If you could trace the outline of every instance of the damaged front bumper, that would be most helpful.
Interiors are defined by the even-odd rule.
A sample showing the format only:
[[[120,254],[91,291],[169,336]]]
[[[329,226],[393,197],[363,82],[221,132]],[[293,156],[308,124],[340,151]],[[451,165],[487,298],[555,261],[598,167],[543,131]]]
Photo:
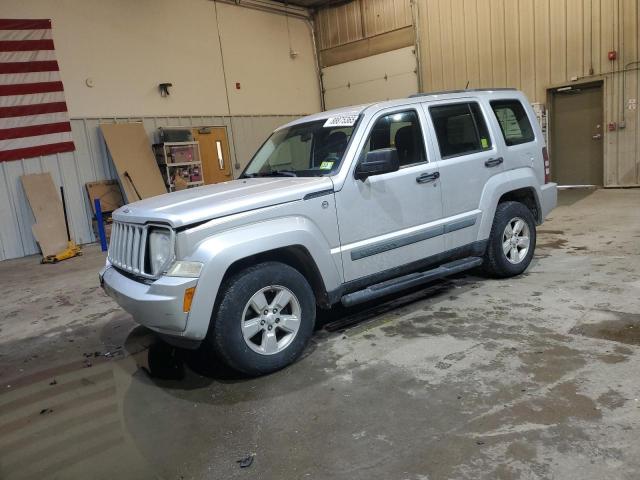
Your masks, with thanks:
[[[185,290],[196,286],[198,278],[170,277],[166,276],[150,282],[139,281],[123,274],[111,265],[107,265],[99,273],[100,284],[105,292],[111,297],[126,311],[131,314],[136,322],[158,333],[170,343],[180,346],[191,347],[196,346],[193,340],[184,337],[189,313],[184,311],[184,302]]]

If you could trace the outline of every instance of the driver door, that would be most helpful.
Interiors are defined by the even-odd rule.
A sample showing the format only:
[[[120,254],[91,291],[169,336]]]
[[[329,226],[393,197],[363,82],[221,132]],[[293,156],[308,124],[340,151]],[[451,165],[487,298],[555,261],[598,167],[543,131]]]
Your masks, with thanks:
[[[427,156],[423,113],[418,106],[411,105],[382,111],[373,118],[367,126],[368,131],[360,147],[357,163],[368,151],[387,148],[396,148],[400,162],[399,171],[372,176],[363,181],[357,179],[351,174],[340,191],[336,193],[336,199],[345,281],[359,280],[401,266],[410,267],[412,263],[442,252],[444,248],[443,226],[441,222],[443,214],[438,167],[433,155]]]

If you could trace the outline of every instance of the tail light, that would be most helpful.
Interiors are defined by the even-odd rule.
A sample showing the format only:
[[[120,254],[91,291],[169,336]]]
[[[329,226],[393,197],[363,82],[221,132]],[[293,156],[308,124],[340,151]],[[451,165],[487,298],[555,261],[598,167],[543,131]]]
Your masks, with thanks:
[[[542,148],[542,152],[544,163],[544,179],[545,183],[549,183],[550,181],[550,164],[548,152],[546,146]]]

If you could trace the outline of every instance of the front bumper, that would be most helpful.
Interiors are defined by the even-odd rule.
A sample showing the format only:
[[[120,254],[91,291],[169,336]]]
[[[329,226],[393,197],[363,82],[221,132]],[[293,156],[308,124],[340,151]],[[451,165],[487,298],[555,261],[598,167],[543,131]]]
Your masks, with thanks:
[[[557,204],[557,183],[548,183],[541,186],[541,202],[542,216],[541,220],[543,221],[547,217],[551,210],[555,208]]]
[[[108,265],[99,272],[100,283],[105,292],[111,297],[126,311],[131,314],[136,322],[166,336],[184,337],[189,314],[183,311],[184,292],[187,288],[196,286],[197,278],[167,277],[162,277],[152,282],[146,283],[134,280],[124,275],[112,266]]]

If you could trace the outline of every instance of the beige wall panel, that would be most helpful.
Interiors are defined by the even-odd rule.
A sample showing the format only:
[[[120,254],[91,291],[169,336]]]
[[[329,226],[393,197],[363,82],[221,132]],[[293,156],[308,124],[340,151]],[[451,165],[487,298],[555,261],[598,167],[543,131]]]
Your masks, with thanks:
[[[553,0],[549,2],[550,10],[550,49],[551,83],[561,83],[567,79],[566,60],[567,55],[566,6],[566,0]]]
[[[640,185],[640,107],[636,111],[636,123],[637,127],[636,132],[636,162],[637,178],[636,182]],[[636,47],[639,57],[640,55],[640,6],[637,6],[636,17]],[[636,71],[635,73],[636,85],[636,99],[640,101],[640,72]]]
[[[440,54],[442,61],[442,80],[444,85],[452,85],[452,88],[456,88],[457,83],[456,81],[454,67],[454,46],[453,39],[454,35],[452,23],[452,18],[453,14],[451,0],[439,0],[439,19],[440,27],[441,49]],[[460,31],[455,33],[459,35]]]
[[[477,0],[476,12],[478,35],[479,63],[480,82],[479,87],[489,87],[494,85],[494,74],[491,32],[492,27],[491,20],[491,10],[489,2],[485,0]],[[466,14],[473,15],[473,10]],[[428,69],[428,65],[423,67]]]
[[[478,34],[478,27],[476,17],[477,0],[464,0],[463,11],[465,38],[465,51],[467,78],[470,88],[477,88],[480,84],[480,58]]]
[[[359,2],[355,1],[350,3],[320,10],[317,14],[315,18],[318,41],[318,48],[322,50],[345,44],[363,38],[362,25]]]
[[[319,56],[321,68],[347,62],[366,57],[410,46],[415,47],[415,34],[414,30],[411,26],[399,29],[372,37],[370,37],[326,50],[321,51]]]
[[[2,0],[3,17],[24,18],[52,18],[53,36],[70,114],[74,116],[119,115],[156,115],[203,114],[213,111],[228,114],[224,97],[217,92],[224,89],[213,4],[204,0],[192,0],[177,2],[170,0],[146,1],[112,0],[108,1],[98,0],[55,1],[47,0]],[[171,97],[163,98],[159,95],[157,85],[162,82],[172,82]],[[92,78],[96,86],[89,88],[85,83],[86,78]],[[200,62],[204,51],[209,55],[210,62]]]
[[[412,24],[410,0],[361,0],[365,36],[372,36],[407,26]]]
[[[637,137],[638,133],[637,122],[637,110],[629,110],[629,99],[638,100],[637,71],[625,73],[625,92],[620,91],[619,100],[619,107],[621,116],[623,111],[626,124],[626,128],[620,131],[618,151],[618,183],[624,185],[637,182]],[[621,0],[621,12],[622,24],[621,37],[622,43],[620,68],[638,59],[637,0]]]
[[[548,87],[572,84],[572,77],[577,77],[582,81],[604,79],[604,129],[605,185],[610,186],[640,185],[640,110],[628,110],[628,99],[640,99],[640,84],[637,71],[626,73],[626,89],[623,96],[621,68],[640,57],[639,23],[640,16],[638,0],[426,0],[417,0],[420,15],[421,69],[425,91],[462,88],[468,78],[471,87],[511,86],[523,90],[531,101],[546,103]],[[605,124],[622,122],[623,111],[626,128],[608,132]],[[609,61],[606,54],[613,49],[619,53],[617,61]],[[591,66],[595,75],[589,77]]]
[[[534,46],[535,50],[534,58],[535,66],[535,75],[534,79],[535,85],[535,101],[540,102],[546,102],[546,87],[551,84],[550,61],[550,25],[549,4],[548,0],[534,0],[534,22],[535,42]]]
[[[566,0],[566,50],[567,54],[566,59],[567,71],[566,76],[570,78],[576,76],[581,76],[585,73],[583,66],[584,55],[583,32],[584,21],[583,8],[584,0]]]
[[[293,114],[312,113],[320,110],[320,90],[317,78],[313,45],[310,29],[304,21],[292,18],[226,4],[217,4],[231,112],[235,115],[260,114]],[[290,55],[290,49],[299,53],[294,59]],[[224,92],[218,90],[217,95],[222,97]],[[240,83],[240,89],[236,89],[236,83]]]
[[[506,55],[505,32],[505,25],[504,6],[505,0],[490,0],[490,14],[491,36],[493,75],[493,86],[498,87],[506,87]]]
[[[520,87],[532,102],[539,101],[536,99],[535,70],[535,60],[536,56],[535,43],[536,36],[535,31],[534,0],[521,0],[519,4],[519,48],[520,52],[519,61]]]
[[[423,37],[427,43],[426,48],[429,52],[430,62],[425,71],[426,75],[425,90],[435,91],[444,89],[443,75],[441,30],[442,28],[440,18],[440,6],[438,0],[428,1],[428,6],[425,10],[424,15],[420,15],[420,20],[425,27],[421,31],[426,33]]]
[[[451,24],[450,35],[452,46],[453,54],[451,58],[453,65],[453,82],[454,88],[464,88],[469,80],[467,72],[466,49],[466,36],[469,32],[466,31],[465,24],[464,0],[450,0],[452,13],[450,20]]]
[[[504,3],[505,27],[505,59],[506,81],[505,86],[510,87],[520,84],[520,33],[519,2],[506,0]]]

